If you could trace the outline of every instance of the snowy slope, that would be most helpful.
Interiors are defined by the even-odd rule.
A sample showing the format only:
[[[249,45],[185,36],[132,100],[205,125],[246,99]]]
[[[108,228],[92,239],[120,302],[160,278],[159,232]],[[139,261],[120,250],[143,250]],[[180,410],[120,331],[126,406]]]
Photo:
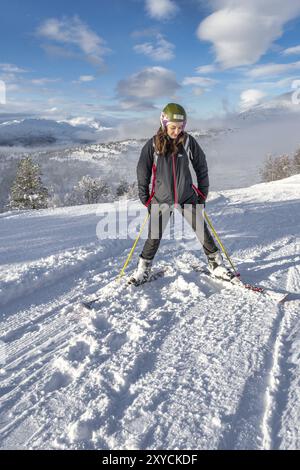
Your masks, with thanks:
[[[252,282],[292,293],[288,302],[279,305],[255,293],[237,288],[226,289],[190,269],[190,261],[205,262],[203,252],[192,250],[193,241],[163,240],[155,264],[169,267],[165,277],[138,288],[110,284],[121,268],[132,245],[132,240],[97,240],[98,206],[86,206],[0,215],[0,306],[1,312],[0,335],[1,384],[0,389],[0,448],[153,449],[239,449],[300,448],[300,395],[298,383],[300,363],[300,250],[299,231],[300,219],[299,196],[300,174],[282,181],[211,194],[207,209],[226,246],[238,265],[243,276]],[[101,296],[92,311],[84,310],[79,301],[95,295]],[[127,270],[132,269],[143,244],[140,240],[134,261]]]

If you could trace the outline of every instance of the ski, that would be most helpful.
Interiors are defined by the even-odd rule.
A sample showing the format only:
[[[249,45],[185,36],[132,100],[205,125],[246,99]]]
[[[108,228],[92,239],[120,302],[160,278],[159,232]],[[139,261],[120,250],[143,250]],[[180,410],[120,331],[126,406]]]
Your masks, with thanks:
[[[128,287],[132,286],[134,287],[138,287],[147,283],[154,281],[159,278],[163,277],[166,271],[165,269],[159,269],[161,270],[154,271],[150,273],[149,277],[145,281],[137,283],[134,282],[133,278],[129,277],[125,280],[125,286]],[[88,299],[80,302],[81,306],[82,306],[90,310],[92,309],[94,304],[98,302],[101,298],[101,296],[98,296],[91,299]]]
[[[101,295],[97,295],[97,296],[92,298],[80,301],[80,305],[90,310],[93,308],[94,304],[98,302],[102,297]],[[116,280],[115,279],[111,281],[100,290],[103,291],[112,288]]]
[[[146,280],[140,282],[136,282],[134,278],[132,277],[127,280],[127,285],[131,286],[138,287],[142,285],[153,281],[164,276],[165,272],[164,268],[160,270],[153,272],[151,272],[149,276]]]
[[[281,292],[260,286],[253,285],[245,282],[238,277],[233,274],[231,279],[226,279],[215,276],[206,268],[202,266],[196,265],[191,265],[193,270],[200,273],[204,275],[215,282],[220,283],[225,287],[233,287],[235,286],[243,288],[265,296],[273,300],[278,303],[282,303],[286,300],[289,295],[287,292]],[[148,283],[156,280],[164,276],[166,272],[166,268],[164,269],[160,269],[156,271],[151,272],[149,276],[145,281],[137,283],[135,282],[133,277],[128,277],[125,281],[125,287],[138,287]],[[101,298],[101,295],[94,298],[81,301],[81,305],[86,308],[90,310],[92,309],[94,304],[98,302]]]
[[[81,301],[80,304],[81,306],[90,310],[92,309],[94,304],[100,299],[98,298],[89,300],[83,301]]]
[[[226,287],[232,287],[237,286],[263,295],[266,297],[270,298],[278,303],[283,303],[287,298],[289,294],[286,292],[280,292],[267,288],[260,286],[253,285],[245,282],[238,277],[233,274],[232,279],[226,279],[215,276],[205,267],[196,265],[192,265],[193,270],[201,273],[213,280],[222,284]]]

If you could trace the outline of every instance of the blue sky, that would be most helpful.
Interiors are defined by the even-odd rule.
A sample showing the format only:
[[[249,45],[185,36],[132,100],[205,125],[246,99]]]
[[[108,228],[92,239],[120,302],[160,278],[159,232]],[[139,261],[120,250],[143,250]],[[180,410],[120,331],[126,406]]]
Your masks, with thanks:
[[[33,0],[0,0],[1,10],[0,49],[0,78],[2,85],[2,101],[0,91],[0,113],[22,113],[57,119],[76,117],[95,117],[108,124],[117,120],[138,119],[142,116],[156,116],[161,107],[169,101],[178,101],[196,118],[210,118],[228,111],[238,111],[290,91],[292,82],[300,78],[300,0],[205,0],[71,0],[44,2]]]

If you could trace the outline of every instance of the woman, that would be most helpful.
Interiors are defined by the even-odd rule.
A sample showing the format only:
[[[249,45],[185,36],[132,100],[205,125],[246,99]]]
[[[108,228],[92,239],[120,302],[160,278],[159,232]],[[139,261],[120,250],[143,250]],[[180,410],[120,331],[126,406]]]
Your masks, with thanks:
[[[137,284],[145,282],[149,276],[153,259],[157,251],[164,231],[174,207],[178,209],[190,224],[195,232],[201,244],[208,259],[208,268],[218,277],[228,278],[232,276],[223,263],[223,259],[202,217],[201,207],[205,204],[209,188],[208,170],[205,155],[196,140],[184,131],[186,124],[186,113],[183,107],[175,103],[168,103],[162,111],[160,120],[161,125],[156,135],[148,141],[142,149],[137,168],[138,187],[140,200],[148,209],[150,214],[148,236],[139,259],[137,267],[129,282]],[[193,183],[190,168],[191,163],[197,178],[197,188]],[[151,177],[152,181],[151,195],[149,188]]]

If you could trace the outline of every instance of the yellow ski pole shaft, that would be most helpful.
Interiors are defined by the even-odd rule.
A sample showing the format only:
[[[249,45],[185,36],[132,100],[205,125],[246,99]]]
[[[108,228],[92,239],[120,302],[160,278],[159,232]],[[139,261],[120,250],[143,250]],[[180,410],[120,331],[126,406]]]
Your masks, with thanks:
[[[221,248],[226,257],[236,274],[237,272],[237,270],[234,265],[222,242],[215,229],[212,224],[212,223],[205,210],[203,210],[204,214],[204,216],[213,233]]]
[[[127,258],[124,265],[119,274],[117,278],[117,281],[120,281],[121,278],[124,274],[126,268],[129,262],[134,251],[138,241],[140,237],[146,223],[150,215],[148,212],[144,220],[139,233],[135,241]]]

